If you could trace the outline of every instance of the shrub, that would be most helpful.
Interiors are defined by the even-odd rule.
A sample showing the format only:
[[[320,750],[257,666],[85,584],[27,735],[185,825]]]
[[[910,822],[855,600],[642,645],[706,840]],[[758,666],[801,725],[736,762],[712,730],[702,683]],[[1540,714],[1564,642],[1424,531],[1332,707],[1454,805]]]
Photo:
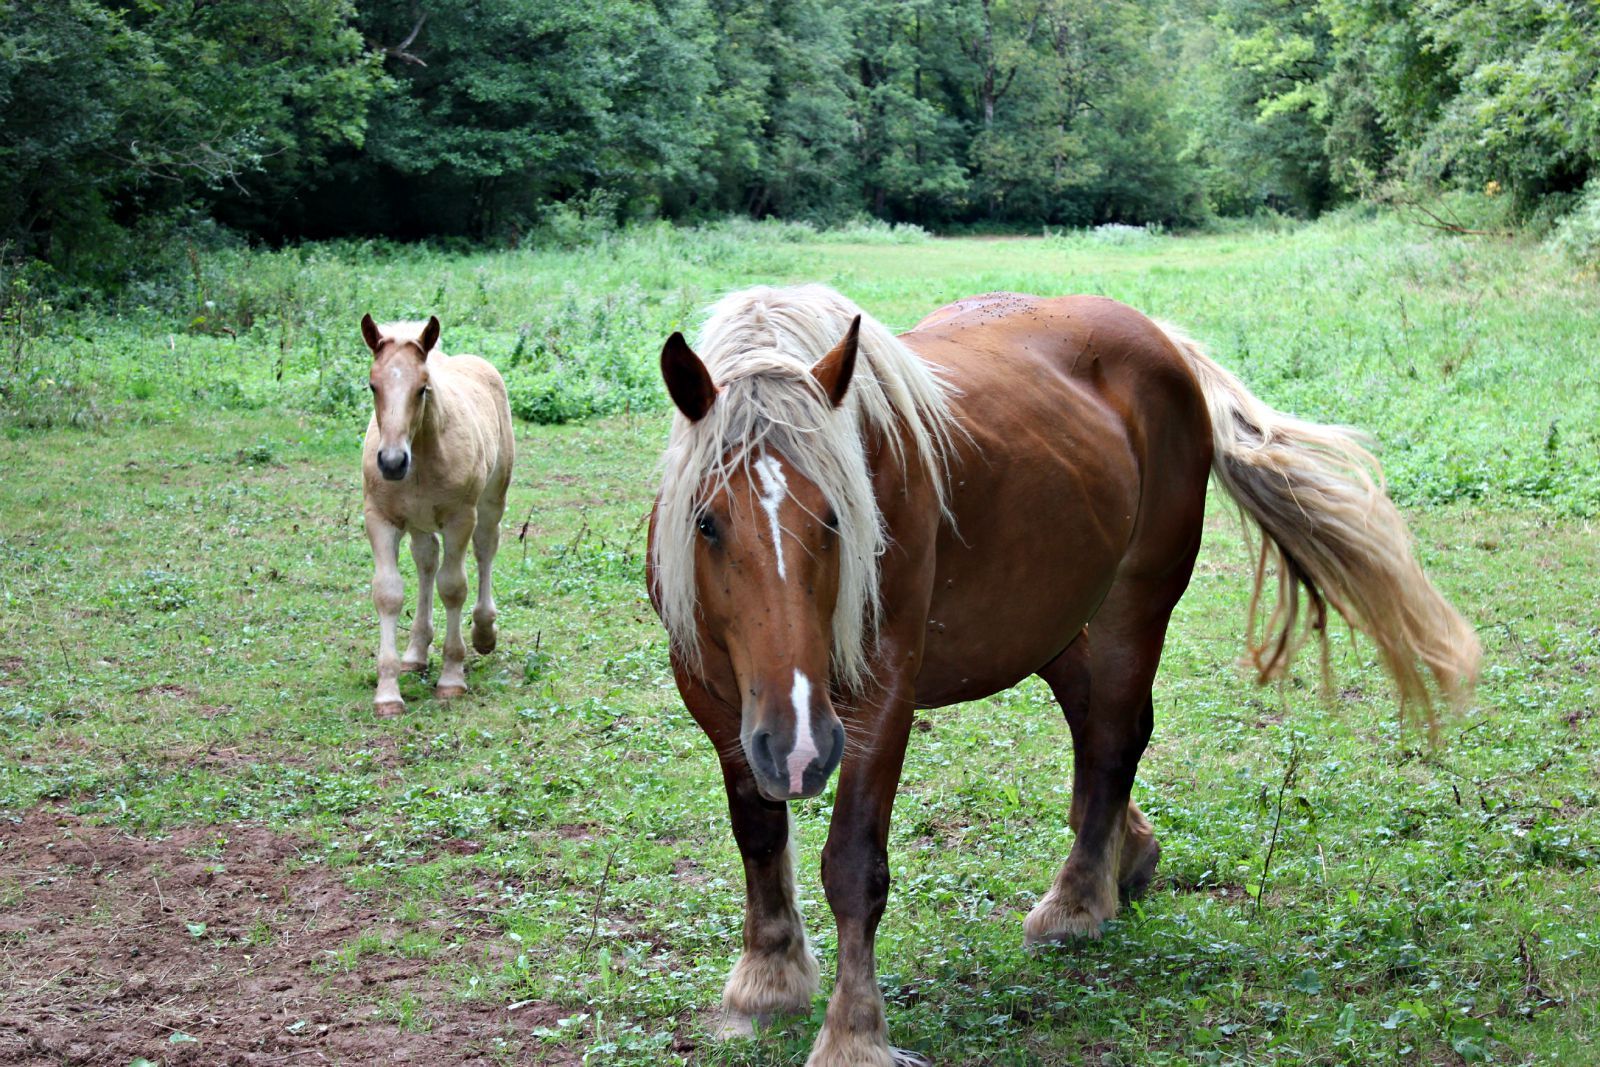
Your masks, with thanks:
[[[1590,270],[1600,270],[1600,179],[1595,179],[1586,185],[1575,207],[1557,223],[1548,241],[1550,247]]]

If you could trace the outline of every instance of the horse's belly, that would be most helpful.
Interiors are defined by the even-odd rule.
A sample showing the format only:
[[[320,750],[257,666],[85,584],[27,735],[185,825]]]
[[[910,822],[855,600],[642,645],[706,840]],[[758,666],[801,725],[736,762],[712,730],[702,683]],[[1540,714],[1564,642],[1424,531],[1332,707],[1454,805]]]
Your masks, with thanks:
[[[1054,659],[1088,623],[1113,584],[1132,524],[1130,518],[1096,531],[1075,531],[1048,523],[1031,523],[986,540],[997,552],[993,558],[980,561],[958,548],[941,555],[927,622],[922,665],[915,689],[918,704],[937,706],[984,697],[1013,686]]]

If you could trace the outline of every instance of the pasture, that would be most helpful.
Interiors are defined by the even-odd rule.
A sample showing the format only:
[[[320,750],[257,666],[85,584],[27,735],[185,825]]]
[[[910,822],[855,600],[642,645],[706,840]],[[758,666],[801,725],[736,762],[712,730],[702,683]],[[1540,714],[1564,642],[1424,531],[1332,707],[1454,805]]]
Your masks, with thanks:
[[[1057,708],[1037,679],[992,700],[918,714],[891,835],[892,891],[877,943],[893,1041],[947,1064],[1592,1062],[1600,1033],[1600,670],[1600,287],[1532,242],[1448,239],[1390,218],[1345,215],[1303,227],[1168,237],[1119,228],[1035,238],[938,240],[874,227],[826,234],[778,224],[637,230],[568,249],[463,254],[365,243],[271,252],[192,252],[191,280],[114,310],[56,316],[36,304],[8,332],[0,410],[0,1061],[31,1063],[467,1062],[776,1064],[801,1062],[821,1015],[747,1042],[711,1043],[707,1016],[739,947],[743,883],[711,748],[680,705],[642,579],[644,528],[668,416],[654,367],[661,340],[722,290],[756,282],[826,281],[902,330],[947,299],[988,290],[1104,293],[1186,328],[1272,406],[1372,431],[1428,572],[1481,634],[1486,666],[1474,709],[1444,723],[1438,747],[1402,724],[1368,646],[1333,632],[1330,690],[1309,653],[1287,685],[1260,690],[1236,668],[1253,558],[1215,493],[1195,582],[1176,613],[1156,687],[1156,731],[1134,790],[1164,848],[1154,885],[1094,942],[1028,957],[1021,922],[1069,850],[1070,742]],[[470,694],[444,706],[416,676],[402,677],[403,718],[373,718],[375,624],[358,473],[368,357],[355,324],[370,309],[379,319],[440,315],[446,351],[484,354],[507,374],[519,447],[496,571],[501,647],[469,662]],[[832,924],[815,875],[832,792],[797,806],[801,899],[830,990]]]

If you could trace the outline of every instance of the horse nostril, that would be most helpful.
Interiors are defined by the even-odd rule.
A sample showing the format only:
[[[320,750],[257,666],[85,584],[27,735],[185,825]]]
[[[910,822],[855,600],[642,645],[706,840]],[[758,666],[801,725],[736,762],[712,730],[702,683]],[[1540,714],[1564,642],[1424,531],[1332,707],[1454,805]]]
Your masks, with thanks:
[[[777,765],[771,754],[771,736],[768,730],[759,730],[752,737],[751,745],[753,757],[759,772],[770,777],[778,776]]]
[[[832,742],[825,748],[819,746],[819,750],[811,769],[825,779],[841,762],[845,744],[845,732],[842,724],[835,722],[825,736]]]

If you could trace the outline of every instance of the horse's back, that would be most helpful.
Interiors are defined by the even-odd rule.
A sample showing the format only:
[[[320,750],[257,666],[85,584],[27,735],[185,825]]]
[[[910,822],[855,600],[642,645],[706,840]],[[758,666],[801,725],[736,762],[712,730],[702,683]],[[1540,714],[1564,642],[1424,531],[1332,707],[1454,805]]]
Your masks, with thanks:
[[[430,375],[445,373],[468,398],[473,406],[483,415],[503,411],[509,419],[509,407],[507,391],[503,378],[493,364],[479,356],[469,354],[445,355],[436,351],[428,357]]]
[[[1145,470],[1176,453],[1189,456],[1199,441],[1202,454],[1192,456],[1200,471],[1210,464],[1210,424],[1203,393],[1187,359],[1160,325],[1135,309],[1109,298],[1082,295],[1050,298],[1000,292],[965,298],[930,314],[902,339],[927,359],[941,366],[962,395],[958,407],[980,392],[1021,398],[1044,391],[1043,403],[1064,405],[1060,414],[1069,415],[1085,404],[1109,410],[1129,433],[1131,445]]]
[[[1086,380],[1102,376],[1116,392],[1131,384],[1146,397],[1157,386],[1169,394],[1162,398],[1179,406],[1202,397],[1190,366],[1159,325],[1139,311],[1110,298],[1082,295],[1047,298],[1008,292],[993,292],[961,299],[929,314],[902,338],[917,348],[919,341],[946,341],[956,347],[974,347],[1028,364],[1027,373],[1037,372],[1036,360],[1065,376]]]

